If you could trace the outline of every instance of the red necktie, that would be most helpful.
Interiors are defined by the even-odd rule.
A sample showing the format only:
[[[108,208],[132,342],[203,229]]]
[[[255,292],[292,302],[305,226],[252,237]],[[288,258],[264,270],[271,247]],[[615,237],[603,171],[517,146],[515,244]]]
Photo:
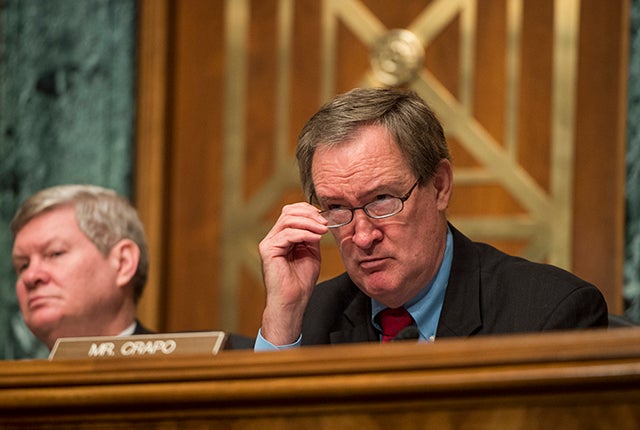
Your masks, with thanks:
[[[401,330],[414,323],[413,319],[406,309],[403,307],[392,309],[388,308],[380,312],[380,322],[382,329],[382,342],[388,342],[393,340]]]

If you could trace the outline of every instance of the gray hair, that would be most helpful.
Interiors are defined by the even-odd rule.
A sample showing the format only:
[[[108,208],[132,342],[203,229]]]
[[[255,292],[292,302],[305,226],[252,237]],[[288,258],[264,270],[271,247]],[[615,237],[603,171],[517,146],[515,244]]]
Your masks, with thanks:
[[[44,189],[30,196],[19,208],[11,222],[10,227],[15,239],[20,230],[31,220],[41,214],[65,205],[71,205],[75,207],[76,220],[80,229],[98,249],[103,255],[107,256],[114,245],[123,239],[130,239],[137,245],[140,251],[140,259],[136,272],[131,281],[134,293],[134,299],[137,304],[147,280],[149,264],[148,248],[143,227],[136,210],[126,198],[109,189],[92,185],[80,185],[72,184],[56,186]]]
[[[302,129],[298,139],[296,151],[301,182],[305,195],[309,199],[315,192],[312,176],[312,165],[314,153],[319,146],[329,146],[347,142],[364,126],[377,125],[385,127],[393,138],[401,151],[409,167],[421,183],[432,177],[439,162],[450,157],[442,126],[431,109],[415,92],[389,88],[356,88],[335,98],[320,108],[318,112],[311,117]]]

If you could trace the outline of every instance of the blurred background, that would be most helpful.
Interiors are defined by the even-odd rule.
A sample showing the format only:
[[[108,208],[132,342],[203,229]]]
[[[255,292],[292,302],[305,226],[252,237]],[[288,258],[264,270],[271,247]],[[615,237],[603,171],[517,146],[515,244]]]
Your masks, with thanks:
[[[278,216],[282,204],[302,199],[293,152],[298,131],[323,102],[337,94],[359,86],[396,86],[414,89],[431,105],[445,127],[453,157],[455,184],[449,217],[463,233],[514,254],[564,267],[600,287],[612,312],[640,321],[640,0],[200,0],[0,0],[0,360],[46,357],[46,349],[29,334],[21,319],[14,290],[9,223],[20,202],[40,188],[63,183],[92,183],[116,189],[134,202],[145,225],[151,250],[151,275],[139,309],[141,321],[157,331],[228,330],[252,336],[257,332],[264,300],[257,245]],[[323,245],[323,280],[344,271],[335,247],[329,238]]]

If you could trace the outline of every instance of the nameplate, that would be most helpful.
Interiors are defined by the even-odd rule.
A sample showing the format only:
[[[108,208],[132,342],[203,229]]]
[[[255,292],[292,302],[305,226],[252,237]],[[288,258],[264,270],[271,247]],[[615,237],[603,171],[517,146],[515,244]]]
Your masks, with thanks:
[[[49,360],[68,359],[98,359],[121,358],[158,357],[182,355],[214,355],[218,353],[224,344],[226,337],[225,333],[221,331],[205,332],[120,336],[77,337],[61,338],[57,340],[49,356]]]

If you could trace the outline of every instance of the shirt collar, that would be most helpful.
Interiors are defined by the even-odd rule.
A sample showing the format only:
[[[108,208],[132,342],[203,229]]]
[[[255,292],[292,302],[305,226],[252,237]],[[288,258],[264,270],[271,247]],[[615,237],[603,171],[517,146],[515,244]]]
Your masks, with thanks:
[[[136,324],[135,320],[134,322],[119,334],[118,336],[128,336],[133,334],[135,330],[137,322]]]

